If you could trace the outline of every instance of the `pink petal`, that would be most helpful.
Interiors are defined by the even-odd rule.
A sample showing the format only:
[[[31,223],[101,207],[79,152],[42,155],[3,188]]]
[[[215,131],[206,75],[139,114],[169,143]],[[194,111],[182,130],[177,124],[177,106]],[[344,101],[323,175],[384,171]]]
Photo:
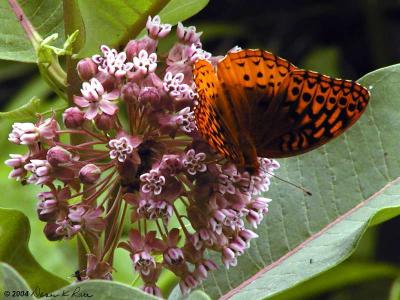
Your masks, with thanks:
[[[89,106],[89,102],[84,98],[80,96],[74,96],[74,100],[75,104],[76,104],[81,107],[87,107]]]
[[[89,120],[92,120],[97,116],[98,112],[97,105],[95,104],[91,104],[89,108],[88,109],[85,114],[85,118]]]
[[[117,89],[115,89],[109,93],[104,94],[102,97],[104,100],[114,100],[118,98],[119,96],[119,90]]]
[[[115,105],[106,100],[102,100],[99,102],[99,106],[100,110],[109,115],[114,115],[118,109],[119,108]]]

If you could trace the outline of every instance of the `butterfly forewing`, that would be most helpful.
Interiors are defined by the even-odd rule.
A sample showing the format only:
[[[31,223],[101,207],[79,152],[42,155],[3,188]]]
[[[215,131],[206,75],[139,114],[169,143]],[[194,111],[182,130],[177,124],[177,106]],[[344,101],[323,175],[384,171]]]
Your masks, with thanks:
[[[197,126],[200,133],[208,142],[216,150],[225,157],[235,160],[239,159],[241,150],[236,147],[234,138],[229,131],[226,125],[226,121],[221,116],[221,111],[217,109],[216,102],[219,93],[218,91],[219,83],[213,67],[210,63],[204,60],[198,60],[195,65],[193,72],[194,80],[196,84],[198,96],[197,103],[195,107],[195,113]]]

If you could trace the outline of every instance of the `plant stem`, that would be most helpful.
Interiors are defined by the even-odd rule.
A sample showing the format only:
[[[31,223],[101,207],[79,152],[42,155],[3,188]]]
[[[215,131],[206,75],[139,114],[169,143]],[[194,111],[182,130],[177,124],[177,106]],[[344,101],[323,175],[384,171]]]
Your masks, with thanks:
[[[66,36],[71,34],[78,29],[80,33],[72,47],[73,53],[77,53],[83,46],[83,38],[84,29],[79,12],[78,0],[63,0],[64,22],[65,32]],[[73,106],[73,95],[79,93],[80,81],[76,71],[76,67],[77,61],[70,56],[66,56],[67,80],[67,90],[68,102]],[[78,256],[79,270],[86,269],[87,261],[86,252],[84,244],[78,238]],[[81,135],[71,135],[71,144],[81,144],[79,143],[90,141],[87,136]],[[87,193],[84,193],[83,199],[87,197]],[[89,247],[96,245],[87,245]],[[96,205],[95,201],[92,202]]]

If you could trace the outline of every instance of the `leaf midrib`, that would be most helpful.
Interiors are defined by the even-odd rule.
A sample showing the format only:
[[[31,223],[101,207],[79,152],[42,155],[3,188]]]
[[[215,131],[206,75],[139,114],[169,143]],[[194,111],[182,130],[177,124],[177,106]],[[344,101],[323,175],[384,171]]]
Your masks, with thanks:
[[[236,287],[232,289],[227,293],[221,296],[220,299],[221,300],[229,299],[256,280],[264,274],[269,271],[280,265],[284,261],[298,252],[302,249],[308,244],[314,240],[319,237],[331,228],[351,215],[367,204],[371,201],[378,196],[382,194],[389,188],[399,183],[400,183],[400,177],[397,177],[396,179],[388,183],[375,193],[355,206],[351,209],[345,213],[337,217],[336,219],[329,223],[319,231],[312,235],[286,254],[259,271]]]

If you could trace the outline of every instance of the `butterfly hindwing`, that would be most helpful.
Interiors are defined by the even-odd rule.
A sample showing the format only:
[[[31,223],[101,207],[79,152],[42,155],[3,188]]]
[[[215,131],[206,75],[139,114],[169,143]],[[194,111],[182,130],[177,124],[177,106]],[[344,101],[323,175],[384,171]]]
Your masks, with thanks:
[[[358,120],[366,108],[369,98],[369,91],[353,81],[332,78],[315,72],[302,70],[296,70],[291,73],[275,98],[279,103],[279,107],[273,118],[274,133],[278,131],[279,135],[268,138],[268,128],[264,128],[264,142],[256,145],[257,151],[260,156],[275,157],[284,157],[291,156],[306,152],[324,144],[341,134]]]

